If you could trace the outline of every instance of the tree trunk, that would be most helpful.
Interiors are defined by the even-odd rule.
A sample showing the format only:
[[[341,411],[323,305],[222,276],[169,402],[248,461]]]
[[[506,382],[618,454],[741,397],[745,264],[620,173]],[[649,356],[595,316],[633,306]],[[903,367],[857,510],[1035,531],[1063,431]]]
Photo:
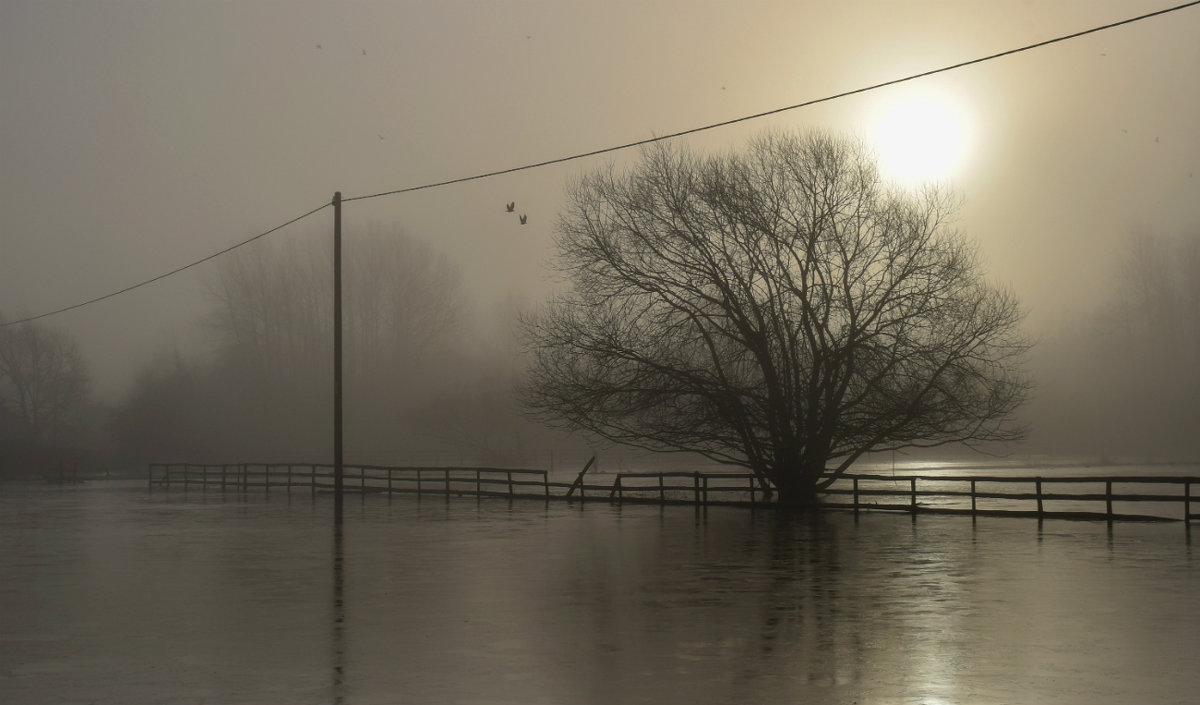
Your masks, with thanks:
[[[785,469],[777,474],[772,480],[779,494],[779,506],[803,510],[813,509],[819,506],[820,502],[817,494],[817,482],[820,478],[822,467],[812,470],[803,466]]]

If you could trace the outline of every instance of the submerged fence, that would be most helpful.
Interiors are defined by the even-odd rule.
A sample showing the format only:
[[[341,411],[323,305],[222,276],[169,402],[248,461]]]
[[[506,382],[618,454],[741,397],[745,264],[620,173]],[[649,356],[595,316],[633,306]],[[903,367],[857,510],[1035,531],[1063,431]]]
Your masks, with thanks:
[[[400,493],[547,498],[551,497],[551,488],[565,483],[550,483],[547,471],[499,468],[403,467],[368,465],[346,465],[343,474],[344,490],[348,492],[373,493]],[[312,494],[334,490],[334,465],[324,464],[265,463],[214,464],[171,463],[149,465],[148,475],[149,489],[173,487],[246,491],[252,489],[283,491],[307,490]]]
[[[615,476],[614,485],[587,482],[582,473],[572,482],[551,480],[548,471],[515,468],[354,465],[344,465],[343,486],[346,492],[519,498],[526,499],[642,502],[688,504],[762,504],[768,502],[752,476],[744,473],[623,473]],[[156,463],[148,465],[148,486],[150,490],[178,488],[241,492],[245,491],[284,492],[307,491],[311,494],[334,491],[334,467],[330,464],[262,463],[214,464]]]
[[[1193,485],[1200,489],[1200,478],[1163,476],[1031,477],[1025,476],[909,475],[845,474],[823,492],[822,506],[860,511],[883,511],[1053,518],[1198,522],[1200,514],[1193,513]],[[667,472],[619,473],[596,479],[612,480],[610,485],[585,482],[586,469],[572,482],[551,480],[547,470],[485,467],[426,467],[350,465],[344,467],[344,488],[346,492],[484,497],[661,504],[760,506],[773,505],[773,498],[752,474],[740,473]],[[267,492],[325,492],[334,490],[332,464],[258,463],[220,464],[157,463],[148,466],[149,490],[172,488],[245,492],[252,489]]]
[[[956,514],[1058,518],[1162,521],[1179,520],[1189,524],[1200,519],[1193,509],[1193,486],[1200,488],[1200,478],[1180,476],[1094,476],[1068,477],[903,475],[846,474],[825,491],[825,505],[843,508]]]

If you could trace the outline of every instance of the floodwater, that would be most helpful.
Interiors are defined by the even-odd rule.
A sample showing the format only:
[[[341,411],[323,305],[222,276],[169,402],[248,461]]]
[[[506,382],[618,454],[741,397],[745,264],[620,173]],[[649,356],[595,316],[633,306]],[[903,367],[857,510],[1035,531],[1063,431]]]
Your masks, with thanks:
[[[515,704],[818,703],[831,705],[1045,703],[1194,703],[1200,699],[1200,581],[1189,533],[1182,524],[1138,524],[918,515],[832,513],[815,521],[738,508],[695,508],[375,496],[348,498],[341,532],[335,530],[328,496],[155,492],[114,481],[69,488],[0,485],[0,703],[120,703],[511,703]]]

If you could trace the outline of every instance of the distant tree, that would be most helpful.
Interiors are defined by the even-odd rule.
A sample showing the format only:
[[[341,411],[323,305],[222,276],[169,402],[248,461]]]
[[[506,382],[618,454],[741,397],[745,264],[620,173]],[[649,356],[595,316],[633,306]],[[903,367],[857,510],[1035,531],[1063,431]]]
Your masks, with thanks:
[[[124,453],[155,461],[204,458],[207,451],[206,443],[212,443],[215,439],[207,437],[201,423],[206,407],[207,396],[203,394],[204,384],[199,372],[176,349],[169,356],[161,353],[138,371],[128,392],[112,413],[109,430],[118,448]]]
[[[347,363],[355,373],[376,378],[395,366],[406,353],[432,348],[450,332],[461,316],[462,298],[457,270],[426,246],[400,233],[374,229],[347,241],[343,263],[344,301],[344,332]],[[327,242],[271,248],[263,247],[226,259],[209,287],[216,304],[208,320],[225,341],[226,350],[274,371],[309,371],[314,365],[327,366],[332,350],[332,264]]]
[[[5,434],[32,443],[57,445],[63,433],[75,423],[87,400],[89,381],[85,362],[75,341],[64,331],[33,322],[0,327],[0,407],[6,420],[11,426]]]
[[[1173,238],[1141,231],[1126,240],[1117,269],[1113,298],[1108,304],[1109,311],[1119,317],[1120,335],[1127,337],[1130,344],[1136,347],[1154,348],[1161,354],[1177,353],[1181,347],[1195,360],[1196,345],[1200,340],[1200,319],[1188,312],[1195,312],[1200,304],[1200,237]]]
[[[1038,436],[1032,440],[1065,452],[1192,461],[1200,457],[1200,349],[1200,234],[1194,230],[1171,236],[1147,229],[1131,234],[1121,245],[1104,280],[1107,288],[1089,304],[1095,308],[1078,313],[1073,317],[1080,322],[1074,330],[1056,330],[1043,347],[1046,383],[1038,401]]]
[[[326,452],[332,389],[332,258],[327,236],[314,241],[292,240],[272,246],[259,246],[223,261],[209,285],[214,304],[207,321],[220,343],[217,361],[207,370],[209,390],[221,390],[233,408],[205,425],[211,435],[220,435],[220,447],[278,458],[291,453],[310,458]],[[443,255],[399,230],[371,229],[346,231],[343,246],[343,325],[347,445],[357,456],[394,454],[396,446],[408,443],[408,413],[435,392],[438,378],[453,374],[444,354],[457,330],[463,307],[463,291],[458,271]]]
[[[706,157],[660,144],[643,152],[640,162],[624,175],[609,168],[575,182],[558,226],[559,269],[573,286],[522,325],[531,360],[523,395],[526,405],[541,418],[620,443],[658,451],[691,452],[748,469],[778,490],[782,503],[807,504],[867,451],[1019,439],[1024,431],[1009,418],[1028,392],[1022,368],[1028,345],[1017,329],[1023,315],[1012,293],[986,284],[972,247],[946,223],[954,204],[934,190],[906,194],[883,186],[873,159],[860,144],[824,135],[769,134],[752,141],[745,153]]]

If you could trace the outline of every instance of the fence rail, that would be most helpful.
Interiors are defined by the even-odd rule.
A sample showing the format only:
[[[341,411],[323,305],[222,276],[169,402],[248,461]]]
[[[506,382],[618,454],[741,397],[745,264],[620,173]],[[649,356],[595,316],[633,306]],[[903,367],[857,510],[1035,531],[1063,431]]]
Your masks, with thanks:
[[[367,493],[405,493],[539,498],[551,496],[550,489],[558,484],[549,481],[547,471],[503,468],[404,467],[372,465],[344,466],[343,481],[345,491]],[[186,491],[191,488],[241,492],[255,489],[283,491],[308,490],[311,494],[334,490],[334,467],[328,464],[270,463],[209,464],[177,463],[155,463],[148,466],[148,484],[150,489],[180,487]]]
[[[1200,486],[1200,478],[1175,476],[1108,476],[1074,477],[958,475],[954,476],[847,474],[827,489],[825,505],[859,510],[863,509],[958,514],[1035,516],[1041,518],[1066,518],[1157,521],[1162,520],[1181,520],[1188,524],[1200,518],[1200,514],[1193,513],[1193,485]]]
[[[860,511],[881,511],[1116,520],[1197,521],[1200,515],[1193,512],[1193,485],[1200,487],[1200,478],[1163,476],[1036,477],[1021,476],[845,474],[824,491],[822,506]],[[551,481],[548,471],[511,468],[354,465],[344,467],[344,488],[348,492],[572,500],[632,503],[759,506],[773,503],[771,496],[755,476],[745,473],[659,472],[617,473],[610,484],[584,483],[582,474],[573,482]],[[334,490],[332,464],[264,463],[215,464],[157,463],[148,465],[148,489],[173,488],[244,492],[249,490],[322,492]]]

